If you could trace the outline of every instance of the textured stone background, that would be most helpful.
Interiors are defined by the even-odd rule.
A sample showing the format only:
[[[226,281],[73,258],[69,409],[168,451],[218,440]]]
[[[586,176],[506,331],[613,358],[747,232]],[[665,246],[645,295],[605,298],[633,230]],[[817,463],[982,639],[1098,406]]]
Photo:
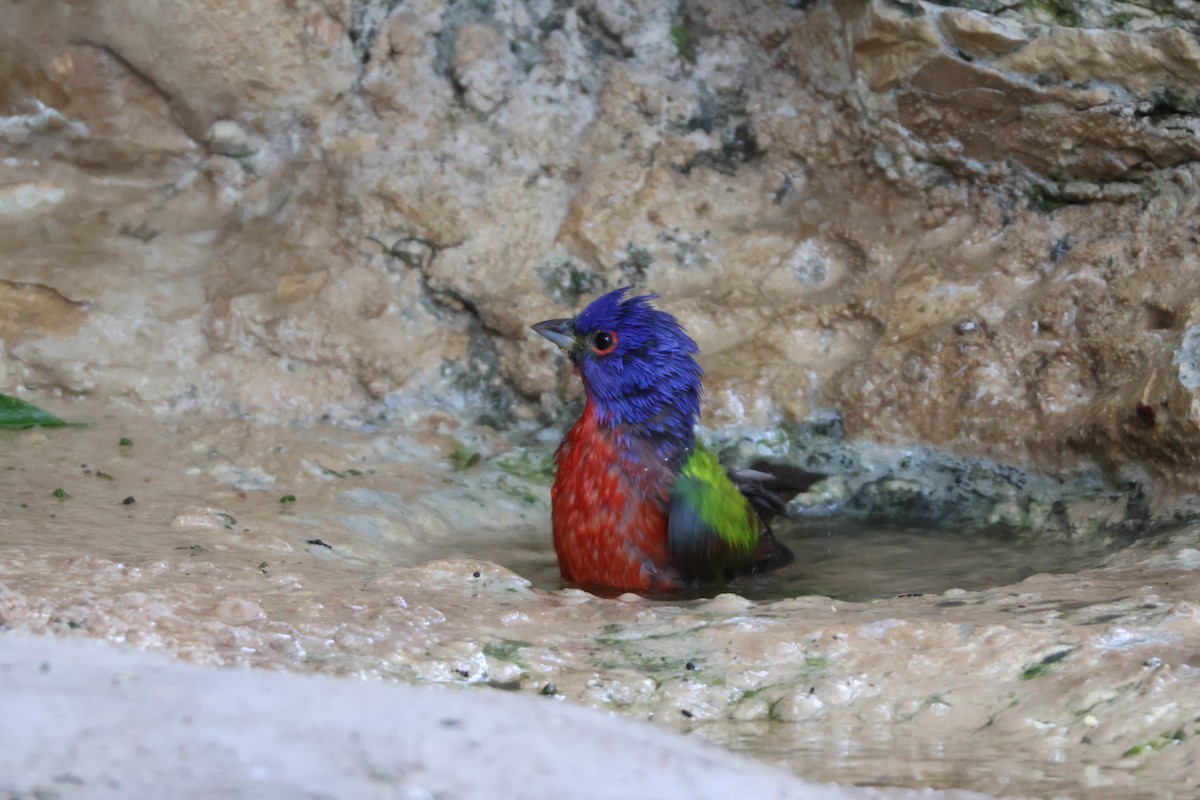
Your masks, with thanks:
[[[556,419],[575,388],[562,362],[527,327],[617,284],[655,291],[697,336],[710,377],[705,424],[769,426],[805,419],[816,407],[837,409],[851,438],[914,443],[1052,468],[1094,458],[1116,479],[1151,479],[1162,502],[1200,484],[1200,343],[1196,227],[1200,53],[1191,6],[1052,0],[980,3],[975,11],[926,3],[622,2],[208,0],[152,3],[6,3],[0,11],[0,279],[1,383],[119,399],[140,408],[247,415],[265,421],[386,414],[398,406],[436,408],[501,427],[526,418]]]
[[[540,691],[550,682],[566,700],[664,723],[828,780],[1118,798],[1196,795],[1200,529],[1190,526],[1145,539],[1076,574],[1035,575],[1018,584],[892,598],[885,582],[867,603],[817,597],[665,603],[534,588],[509,568],[551,563],[544,459],[579,393],[566,364],[527,328],[620,284],[655,292],[698,338],[709,375],[704,421],[730,448],[807,456],[847,478],[814,504],[898,518],[912,507],[961,531],[971,506],[1032,531],[1105,529],[1183,508],[1200,483],[1200,273],[1197,254],[1200,48],[1191,4],[978,0],[968,9],[917,2],[288,0],[8,1],[0,19],[0,389],[97,424],[87,429],[15,434],[4,451],[0,628],[111,639],[209,662]]]

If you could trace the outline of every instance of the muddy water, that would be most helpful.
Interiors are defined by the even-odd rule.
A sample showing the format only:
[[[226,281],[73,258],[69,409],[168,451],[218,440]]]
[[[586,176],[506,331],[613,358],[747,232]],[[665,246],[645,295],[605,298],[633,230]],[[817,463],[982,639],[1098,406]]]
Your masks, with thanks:
[[[968,788],[1010,795],[1113,797],[1191,797],[1200,783],[1197,698],[1200,687],[1200,532],[1186,527],[1112,554],[1019,550],[1001,537],[893,529],[842,528],[811,522],[780,529],[799,561],[787,575],[738,584],[719,596],[684,600],[604,599],[558,585],[550,544],[540,457],[487,442],[480,463],[453,469],[453,436],[438,431],[372,432],[323,426],[281,429],[236,422],[112,416],[84,402],[50,408],[70,418],[94,421],[90,428],[0,434],[0,620],[9,627],[130,642],[202,662],[480,686],[550,695],[683,729],[823,781]]]

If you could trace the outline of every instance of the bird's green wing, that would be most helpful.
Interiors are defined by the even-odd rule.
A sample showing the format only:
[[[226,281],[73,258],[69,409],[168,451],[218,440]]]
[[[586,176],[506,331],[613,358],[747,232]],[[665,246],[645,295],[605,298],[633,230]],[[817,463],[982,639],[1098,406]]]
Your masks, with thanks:
[[[683,465],[669,492],[668,531],[669,545],[673,561],[687,579],[703,581],[723,580],[752,558],[759,544],[760,524],[747,499],[729,477],[716,458],[701,446],[696,446]]]

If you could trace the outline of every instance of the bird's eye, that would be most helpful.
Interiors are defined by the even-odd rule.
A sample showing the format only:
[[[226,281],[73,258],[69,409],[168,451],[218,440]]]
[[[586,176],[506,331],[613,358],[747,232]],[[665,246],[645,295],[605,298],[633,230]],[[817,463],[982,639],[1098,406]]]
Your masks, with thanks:
[[[599,331],[592,336],[592,348],[594,353],[598,355],[606,355],[612,353],[617,344],[617,336],[615,332],[611,331]]]

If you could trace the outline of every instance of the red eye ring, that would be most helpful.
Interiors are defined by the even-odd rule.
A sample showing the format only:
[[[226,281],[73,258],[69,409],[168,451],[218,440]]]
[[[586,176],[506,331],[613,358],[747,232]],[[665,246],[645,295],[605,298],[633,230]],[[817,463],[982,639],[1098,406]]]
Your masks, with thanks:
[[[599,331],[592,335],[591,340],[592,351],[597,355],[608,355],[614,351],[618,343],[618,337],[615,331]]]

